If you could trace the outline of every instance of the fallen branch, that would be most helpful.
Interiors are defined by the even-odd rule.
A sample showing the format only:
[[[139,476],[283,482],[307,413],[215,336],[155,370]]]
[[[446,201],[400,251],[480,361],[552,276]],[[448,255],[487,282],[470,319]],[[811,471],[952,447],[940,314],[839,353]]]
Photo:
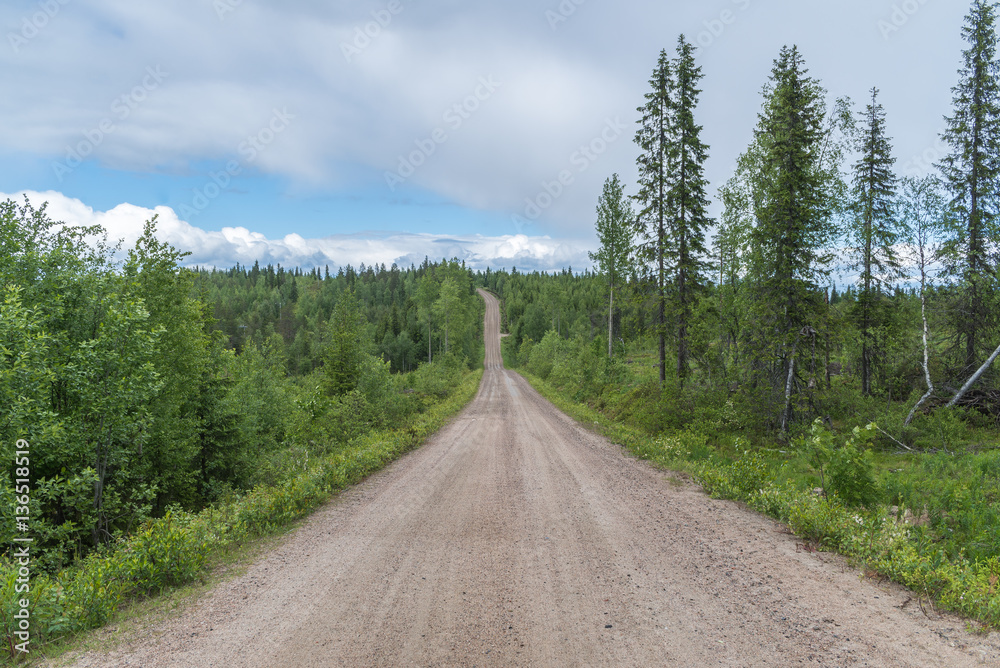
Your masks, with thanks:
[[[957,404],[966,393],[979,379],[1000,355],[1000,346],[999,346],[990,357],[965,384],[946,406],[946,408],[951,408]]]
[[[907,450],[912,452],[914,450],[892,436],[887,432],[881,428],[876,426],[876,429],[899,446]]]

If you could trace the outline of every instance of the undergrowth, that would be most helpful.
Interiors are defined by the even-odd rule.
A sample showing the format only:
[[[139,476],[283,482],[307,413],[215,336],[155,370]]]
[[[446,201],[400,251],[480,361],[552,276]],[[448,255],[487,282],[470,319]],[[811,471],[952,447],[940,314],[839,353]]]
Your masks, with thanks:
[[[26,656],[16,651],[20,619],[15,618],[23,598],[27,601],[31,653],[46,644],[105,624],[125,602],[159,594],[164,590],[196,580],[205,573],[209,553],[272,533],[309,513],[336,492],[358,482],[423,442],[474,397],[482,374],[481,368],[459,380],[447,397],[411,419],[406,428],[377,432],[356,438],[327,456],[293,460],[296,453],[289,451],[290,475],[273,485],[259,485],[249,493],[194,514],[177,509],[160,518],[148,521],[131,535],[103,548],[78,564],[55,575],[31,574],[29,591],[19,591],[17,562],[0,562],[0,607],[4,616],[0,631],[5,647],[6,662],[17,663]]]
[[[627,448],[632,454],[657,465],[690,474],[713,497],[741,501],[756,510],[784,522],[797,535],[823,549],[838,551],[865,568],[906,586],[941,608],[956,611],[992,629],[1000,626],[1000,450],[981,447],[923,452],[878,451],[872,444],[880,433],[876,424],[856,427],[840,436],[818,420],[789,443],[774,447],[750,442],[734,411],[725,404],[683,427],[658,429],[660,420],[651,420],[661,396],[650,402],[634,401],[650,391],[642,384],[609,390],[636,403],[627,409],[607,391],[587,403],[548,382],[521,369],[535,388],[569,415]]]

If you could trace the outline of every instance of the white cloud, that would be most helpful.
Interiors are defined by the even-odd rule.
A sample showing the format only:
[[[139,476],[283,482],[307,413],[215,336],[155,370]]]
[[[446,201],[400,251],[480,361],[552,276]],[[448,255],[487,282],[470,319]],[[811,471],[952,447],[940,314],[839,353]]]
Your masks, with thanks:
[[[133,245],[143,231],[144,222],[158,215],[157,237],[180,250],[192,253],[184,262],[189,266],[228,268],[236,264],[251,265],[256,262],[308,268],[329,265],[332,269],[349,264],[353,266],[397,263],[400,267],[421,263],[425,257],[435,260],[458,258],[474,269],[517,267],[519,271],[555,271],[571,266],[578,270],[589,267],[588,246],[580,241],[520,234],[499,236],[396,233],[344,234],[309,240],[293,232],[280,239],[272,239],[243,227],[226,227],[219,231],[206,231],[180,219],[171,207],[161,206],[151,209],[123,203],[107,211],[98,211],[78,200],[54,191],[40,192],[29,191],[13,194],[0,193],[0,199],[22,200],[25,195],[37,207],[46,202],[51,220],[80,226],[101,225],[113,241],[122,240],[124,249]]]
[[[704,91],[697,117],[710,148],[706,170],[711,198],[750,139],[761,101],[759,92],[782,43],[799,43],[811,69],[833,93],[863,99],[869,85],[880,85],[900,156],[925,155],[949,105],[961,43],[959,30],[966,3],[929,3],[888,40],[876,25],[888,12],[865,0],[830,3],[724,1],[720,3],[669,2],[597,3],[514,0],[502,3],[402,0],[403,9],[349,63],[340,47],[389,3],[304,0],[232,2],[233,11],[220,16],[211,0],[174,0],[169,3],[73,0],[19,49],[0,48],[0,65],[9,94],[0,97],[0,149],[41,162],[61,161],[105,120],[115,125],[87,158],[105,168],[141,174],[201,175],[240,155],[240,143],[262,131],[277,108],[296,116],[288,130],[251,161],[253,169],[298,191],[334,193],[361,189],[389,194],[382,176],[439,127],[448,131],[448,139],[407,182],[463,207],[522,216],[528,199],[537,199],[562,170],[572,170],[574,181],[538,218],[538,228],[563,235],[591,222],[603,179],[618,171],[631,193],[636,179],[634,125],[659,49],[672,50],[679,31],[703,45]],[[459,129],[448,126],[442,115],[490,75],[504,83]],[[628,130],[585,170],[573,166],[572,155],[598,137],[607,118],[621,117]],[[0,2],[0,21],[14,33],[39,7],[37,0]],[[167,73],[156,88],[140,93],[125,119],[114,102],[141,87],[150,67]],[[20,181],[13,188],[63,187],[58,184]],[[545,12],[562,11],[567,21],[552,25]],[[913,71],[921,72],[921,86],[910,86]],[[162,200],[175,202],[181,183]]]

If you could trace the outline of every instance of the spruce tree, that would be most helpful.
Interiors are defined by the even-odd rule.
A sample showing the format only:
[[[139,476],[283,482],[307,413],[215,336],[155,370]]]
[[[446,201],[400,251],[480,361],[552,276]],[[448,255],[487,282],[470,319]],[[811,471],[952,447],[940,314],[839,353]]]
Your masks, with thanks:
[[[340,396],[348,393],[357,387],[359,370],[364,353],[363,337],[365,318],[361,311],[361,306],[353,290],[342,291],[329,320],[330,340],[325,354],[324,365],[327,393],[332,396]]]
[[[825,107],[823,87],[810,77],[797,47],[783,47],[775,63],[770,80],[765,89],[765,102],[755,133],[757,160],[753,198],[756,222],[750,236],[754,251],[750,261],[750,272],[755,283],[754,306],[758,353],[765,353],[761,366],[769,367],[772,387],[783,392],[784,406],[779,419],[781,430],[786,431],[791,417],[799,339],[818,319],[820,304],[818,285],[826,283],[834,228],[830,223],[834,207],[828,174],[823,161]]]
[[[645,94],[646,103],[637,110],[641,115],[635,141],[641,150],[637,163],[639,175],[639,193],[635,196],[640,208],[637,220],[637,230],[646,242],[640,248],[644,262],[652,264],[656,288],[657,315],[656,328],[659,345],[659,377],[661,385],[665,382],[666,354],[666,292],[667,270],[665,262],[668,216],[666,194],[669,188],[667,177],[669,170],[668,157],[671,138],[671,66],[666,50],[662,50],[649,83],[651,90]]]
[[[707,145],[700,140],[702,127],[695,122],[694,111],[701,91],[697,86],[703,74],[694,61],[694,47],[681,35],[678,40],[676,57],[673,62],[672,95],[672,131],[667,153],[668,173],[666,178],[668,186],[667,196],[669,213],[669,243],[666,249],[664,261],[673,277],[672,294],[675,300],[677,353],[677,375],[682,384],[689,371],[688,334],[695,294],[705,283],[706,262],[705,231],[711,222],[706,210],[709,202],[706,193],[707,182],[704,176],[704,163],[707,158]]]
[[[666,345],[668,290],[670,298],[677,346],[677,376],[682,383],[688,373],[688,331],[696,292],[705,284],[705,230],[711,222],[706,213],[708,202],[703,168],[708,148],[700,139],[701,128],[693,119],[700,92],[698,84],[703,75],[694,62],[694,47],[681,35],[678,40],[676,57],[672,60],[662,51],[650,82],[652,90],[646,94],[647,103],[639,109],[642,114],[636,142],[643,151],[638,160],[640,193],[635,198],[640,202],[639,231],[646,241],[643,247],[645,259],[654,266],[657,294],[657,328],[659,343],[661,384],[666,380]]]
[[[963,65],[959,72],[959,82],[953,89],[954,114],[946,119],[946,129],[941,138],[951,147],[951,152],[938,165],[946,188],[951,196],[950,219],[955,221],[946,232],[947,237],[942,252],[946,274],[961,279],[961,296],[955,312],[955,323],[964,346],[964,370],[968,372],[977,366],[987,334],[991,332],[997,320],[996,310],[989,304],[996,290],[996,243],[1000,236],[997,216],[1000,203],[1000,89],[996,54],[996,5],[992,1],[974,0],[962,33],[969,46],[963,53]]]
[[[900,238],[894,203],[896,192],[896,177],[893,171],[894,160],[890,141],[886,135],[886,117],[884,109],[878,101],[878,89],[873,87],[871,101],[861,118],[862,129],[857,138],[856,150],[860,156],[854,166],[851,212],[848,231],[848,251],[852,268],[859,271],[858,281],[859,293],[856,305],[858,325],[861,335],[861,368],[862,390],[866,396],[871,396],[873,359],[875,355],[874,331],[880,322],[884,322],[886,313],[882,310],[887,282],[899,277],[900,266],[894,246]]]

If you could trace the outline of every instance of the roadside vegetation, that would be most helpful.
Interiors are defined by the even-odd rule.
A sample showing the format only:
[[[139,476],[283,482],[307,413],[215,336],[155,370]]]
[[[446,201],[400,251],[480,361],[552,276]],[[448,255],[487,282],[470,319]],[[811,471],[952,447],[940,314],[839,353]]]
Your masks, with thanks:
[[[561,407],[629,448],[636,455],[691,474],[713,495],[742,501],[785,522],[812,547],[842,551],[870,572],[909,585],[921,602],[956,610],[992,628],[1000,628],[1000,376],[995,362],[1000,354],[1000,72],[996,50],[996,5],[975,0],[962,33],[966,44],[942,140],[950,151],[930,175],[899,177],[892,157],[891,124],[875,87],[868,88],[863,106],[832,96],[808,72],[804,55],[794,46],[783,47],[763,88],[758,125],[731,178],[716,191],[724,213],[718,222],[706,217],[709,190],[702,168],[709,152],[695,118],[702,74],[683,35],[672,55],[663,50],[653,69],[635,136],[639,180],[631,194],[617,174],[609,177],[597,206],[595,270],[549,275],[499,271],[478,278],[502,299],[504,363],[524,373]]]
[[[102,624],[123,604],[201,577],[214,554],[285,525],[420,442],[473,396],[481,368],[483,307],[473,288],[485,286],[501,298],[504,363],[523,372],[559,405],[645,459],[692,474],[713,495],[742,501],[785,522],[813,547],[842,551],[870,571],[908,585],[922,601],[958,611],[1000,629],[1000,267],[1000,71],[996,50],[996,5],[973,0],[962,36],[966,43],[942,140],[950,151],[930,175],[899,177],[892,156],[892,119],[880,104],[876,82],[865,82],[865,104],[829,96],[796,46],[783,47],[763,88],[758,125],[731,178],[717,189],[722,219],[709,219],[710,194],[703,167],[709,153],[696,117],[703,76],[685,37],[657,59],[637,118],[635,188],[610,175],[597,206],[595,270],[543,274],[501,270],[475,274],[456,259],[413,266],[290,269],[269,265],[213,270],[183,268],[184,254],[157,240],[155,218],[132,249],[120,249],[98,228],[66,227],[26,202],[0,202],[0,447],[8,472],[0,478],[0,636],[10,657],[16,657],[20,610],[29,611],[32,647]],[[15,539],[31,537],[30,588],[24,588]]]
[[[211,552],[263,535],[304,515],[336,491],[357,481],[417,444],[473,397],[482,360],[482,302],[473,290],[473,275],[457,262],[424,263],[420,268],[343,268],[335,274],[259,266],[220,271],[182,269],[183,254],[156,239],[154,219],[134,247],[124,251],[107,243],[100,228],[73,228],[51,220],[44,209],[8,201],[0,206],[0,443],[9,471],[0,481],[0,606],[3,616],[0,634],[8,657],[20,657],[22,619],[30,620],[30,649],[103,623],[122,604],[201,577]],[[26,564],[20,539],[30,539]]]

